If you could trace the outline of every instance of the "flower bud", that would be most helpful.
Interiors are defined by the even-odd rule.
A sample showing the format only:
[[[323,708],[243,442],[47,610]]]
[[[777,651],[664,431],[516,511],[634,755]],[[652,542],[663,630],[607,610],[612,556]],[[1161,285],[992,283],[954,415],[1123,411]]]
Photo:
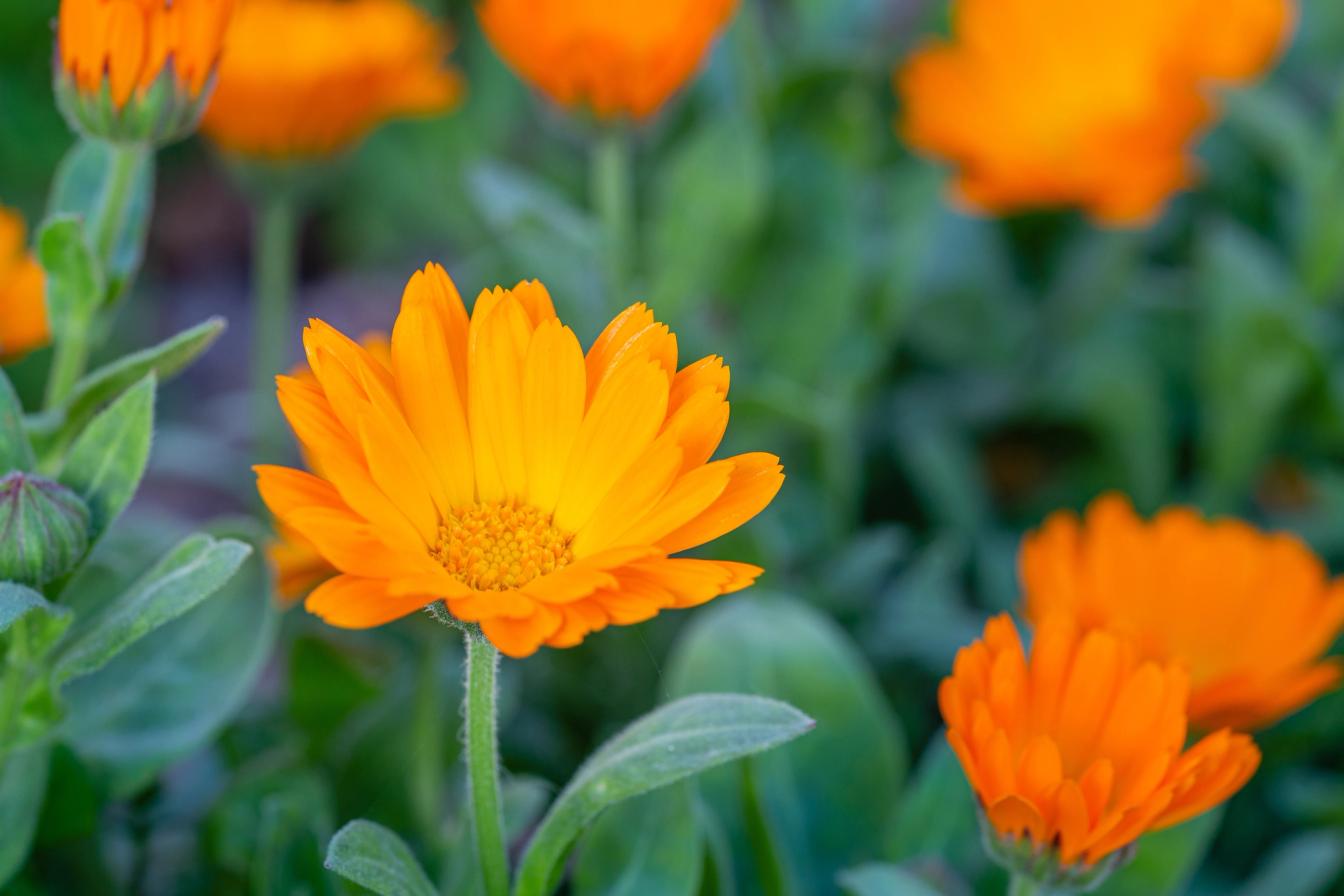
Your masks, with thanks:
[[[208,101],[233,0],[61,0],[54,90],[59,105],[72,127],[87,136],[123,143],[169,143],[193,131]]]
[[[72,570],[88,548],[89,510],[81,499],[64,486],[31,473],[14,470],[0,479],[0,580],[13,581],[33,586],[40,586]]]

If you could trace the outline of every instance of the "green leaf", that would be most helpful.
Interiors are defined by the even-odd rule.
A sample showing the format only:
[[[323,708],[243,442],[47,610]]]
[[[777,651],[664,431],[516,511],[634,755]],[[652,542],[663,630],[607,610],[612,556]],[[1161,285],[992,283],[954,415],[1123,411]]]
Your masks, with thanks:
[[[1331,891],[1331,885],[1344,867],[1344,836],[1337,831],[1320,830],[1300,834],[1279,844],[1252,878],[1236,891],[1235,896],[1322,896]]]
[[[573,889],[576,896],[696,896],[704,860],[704,844],[697,827],[692,792],[688,786],[678,785],[643,795],[613,807],[600,816],[578,845]]]
[[[780,853],[790,864],[797,891],[808,893],[832,890],[837,872],[880,854],[885,830],[895,809],[906,764],[903,735],[862,655],[832,620],[805,604],[777,596],[741,595],[699,613],[674,650],[668,674],[671,693],[732,690],[783,699],[818,720],[815,734],[752,762],[763,813],[782,844]],[[751,854],[748,818],[738,774],[718,770],[696,782],[715,815],[722,820],[738,857]],[[741,861],[737,866],[739,889],[748,893],[756,889]]]
[[[149,374],[153,374],[160,382],[181,370],[211,346],[227,327],[223,318],[213,317],[156,345],[123,357],[91,373],[77,382],[70,395],[62,406],[29,419],[29,430],[44,455],[59,449],[84,427],[100,407]]]
[[[0,760],[0,832],[0,887],[4,886],[23,865],[27,857],[40,814],[49,765],[49,751],[46,745],[38,745],[11,752]]]
[[[96,417],[75,441],[64,462],[58,479],[82,498],[90,509],[90,542],[94,544],[134,495],[147,463],[152,438],[156,379],[151,373],[139,381]]]
[[[842,872],[838,878],[841,887],[850,896],[939,896],[939,892],[919,877],[897,866],[874,863],[864,865]]]
[[[1190,881],[1206,854],[1221,820],[1223,809],[1219,807],[1185,823],[1141,838],[1135,859],[1117,872],[1095,891],[1096,896],[1175,896],[1186,892]]]
[[[231,577],[251,551],[251,546],[232,540],[217,540],[198,533],[185,539],[135,584],[101,611],[81,618],[60,652],[54,674],[57,681],[63,682],[98,670],[139,639],[191,609],[217,590]]]
[[[31,470],[35,464],[33,452],[23,427],[22,406],[7,375],[0,371],[0,476],[14,470]]]
[[[77,215],[88,221],[101,213],[108,198],[106,191],[116,149],[102,141],[86,138],[74,146],[62,161],[56,173],[48,209],[48,216]],[[108,302],[116,299],[140,265],[147,236],[153,197],[154,159],[152,152],[143,152],[137,165],[131,190],[109,258],[106,274]]]
[[[37,235],[36,244],[37,256],[46,273],[46,291],[51,327],[57,338],[74,320],[88,320],[100,303],[104,293],[103,273],[87,241],[82,220],[70,215],[58,215],[47,220]]]
[[[986,863],[980,840],[980,828],[975,813],[975,799],[957,758],[941,730],[925,750],[910,781],[901,796],[886,855],[899,861],[925,857],[937,857],[947,860],[953,867],[969,871]]]
[[[207,744],[246,702],[270,657],[281,617],[273,601],[267,566],[260,551],[254,551],[232,577],[223,576],[223,561],[247,549],[236,541],[211,541],[203,535],[188,541],[211,543],[198,568],[202,574],[207,566],[229,580],[202,603],[138,641],[97,672],[69,682],[63,689],[69,712],[63,732],[84,759],[97,767],[114,793],[129,794],[160,769]],[[214,535],[237,535],[255,541],[261,537],[254,526],[211,526]],[[112,549],[120,545],[110,540],[105,547]]]
[[[788,742],[815,727],[812,719],[785,703],[767,698],[734,694],[709,694],[686,697],[664,706],[634,722],[591,755],[555,801],[530,842],[518,870],[517,896],[540,896],[553,890],[563,859],[576,838],[602,810],[625,799],[662,787],[697,773]]]
[[[30,654],[43,657],[48,649],[60,637],[74,617],[67,608],[49,603],[40,593],[22,585],[10,582],[0,582],[0,635],[8,630],[18,619],[28,618],[27,635]]]
[[[382,896],[437,896],[436,890],[406,844],[391,830],[367,820],[354,820],[338,831],[329,844],[325,865],[328,869]]]

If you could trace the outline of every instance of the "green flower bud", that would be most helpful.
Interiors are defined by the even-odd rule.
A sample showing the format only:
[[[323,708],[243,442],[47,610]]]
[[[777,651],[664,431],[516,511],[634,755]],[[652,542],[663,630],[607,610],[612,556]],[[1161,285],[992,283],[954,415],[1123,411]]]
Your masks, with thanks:
[[[64,486],[31,473],[15,471],[0,478],[0,580],[14,581],[33,586],[40,586],[72,570],[88,549],[89,510],[81,499]]]
[[[1001,834],[986,818],[983,811],[978,811],[983,842],[987,853],[994,861],[1014,875],[1027,879],[1036,885],[1040,892],[1060,894],[1085,893],[1095,890],[1116,871],[1128,864],[1136,854],[1136,843],[1132,842],[1119,850],[1109,853],[1090,865],[1079,860],[1066,864],[1062,863],[1057,849],[1052,846],[1037,845],[1030,838]]]
[[[108,80],[104,79],[97,90],[81,90],[75,78],[65,70],[57,70],[54,83],[57,104],[71,127],[82,135],[117,143],[164,145],[186,137],[194,131],[209,99],[211,87],[196,92],[175,76],[172,65],[166,65],[148,88],[133,95],[122,105],[115,103]]]

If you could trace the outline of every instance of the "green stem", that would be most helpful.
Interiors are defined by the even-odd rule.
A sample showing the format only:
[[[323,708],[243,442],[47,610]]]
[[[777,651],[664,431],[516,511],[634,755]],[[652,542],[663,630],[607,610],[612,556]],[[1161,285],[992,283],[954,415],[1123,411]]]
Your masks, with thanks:
[[[26,628],[27,620],[20,616],[9,627],[10,644],[5,663],[0,669],[0,758],[4,757],[13,745],[15,727],[20,713],[22,700],[30,671],[28,641]]]
[[[151,150],[147,144],[129,144],[111,143],[110,148],[110,166],[107,179],[104,183],[99,204],[88,223],[89,244],[106,271],[111,267],[109,263],[119,237],[123,231],[135,182]]]
[[[1013,874],[1010,881],[1007,896],[1048,896],[1047,891],[1038,883],[1026,875],[1018,874]]]
[[[471,813],[478,860],[485,886],[486,896],[508,896],[509,872],[503,830],[500,794],[496,721],[496,674],[499,653],[477,630],[466,633],[467,675],[465,702],[466,752]]]
[[[49,410],[61,404],[69,395],[87,367],[93,318],[91,309],[86,312],[73,313],[67,320],[56,341],[46,387],[45,406]]]
[[[446,643],[438,631],[429,631],[428,636],[419,640],[418,664],[412,720],[413,756],[410,779],[412,789],[410,795],[422,838],[429,843],[437,842],[441,819],[440,810],[443,793],[444,711],[438,674]]]
[[[606,280],[611,300],[622,305],[629,297],[634,220],[635,215],[632,167],[629,136],[626,130],[617,125],[609,125],[599,134],[592,148],[590,178],[591,199],[599,221]]]
[[[255,441],[258,456],[266,460],[279,460],[286,450],[282,424],[274,395],[274,377],[282,373],[293,333],[293,303],[298,245],[297,213],[292,197],[282,188],[262,197],[257,208],[253,245],[253,271],[254,283],[252,357]]]

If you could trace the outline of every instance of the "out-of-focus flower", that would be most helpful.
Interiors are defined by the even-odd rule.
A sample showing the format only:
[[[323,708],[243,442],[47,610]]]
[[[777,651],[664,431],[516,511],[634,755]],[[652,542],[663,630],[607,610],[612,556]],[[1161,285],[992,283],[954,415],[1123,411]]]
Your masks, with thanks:
[[[45,297],[45,273],[26,248],[26,234],[23,218],[11,209],[0,205],[0,361],[12,360],[49,342],[50,336]]]
[[[1038,867],[1043,853],[1052,852],[1048,876],[1022,867],[1013,870],[1058,882],[1087,874],[1090,867],[1132,843],[1145,832],[1171,826],[1199,814],[1229,798],[1253,775],[1260,753],[1248,736],[1221,729],[1186,750],[1188,673],[1178,664],[1142,660],[1131,644],[1112,632],[1081,630],[1065,617],[1051,617],[1037,626],[1029,660],[1010,617],[1002,615],[988,621],[982,639],[958,651],[952,675],[940,684],[939,703],[951,743],[1004,853],[1028,856]]]
[[[1140,519],[1124,496],[1106,495],[1093,502],[1083,520],[1068,512],[1057,513],[1024,541],[1019,562],[1027,615],[1033,621],[1064,613],[1085,626],[1103,626],[1131,637],[1145,657],[1181,663],[1191,674],[1192,690],[1189,715],[1203,729],[1226,725],[1246,729],[1267,725],[1339,683],[1341,662],[1320,659],[1344,626],[1344,582],[1329,580],[1324,566],[1301,540],[1283,533],[1265,534],[1238,520],[1207,521],[1189,508],[1166,508],[1149,523]]]
[[[229,47],[221,64],[216,92],[201,127],[207,136],[224,149],[244,156],[280,160],[326,156],[350,146],[383,122],[400,117],[431,115],[447,110],[460,98],[463,87],[460,76],[444,64],[451,45],[451,34],[408,0],[240,0],[228,37]]]
[[[916,52],[895,76],[905,107],[902,130],[914,147],[954,165],[958,197],[976,209],[994,213],[1057,205],[1078,205],[1102,222],[1136,225],[1154,216],[1173,193],[1191,184],[1198,172],[1188,146],[1216,114],[1209,89],[1219,83],[1242,82],[1258,76],[1274,61],[1295,19],[1292,0],[1140,0],[1120,4],[1090,0],[957,0],[952,42],[936,41]]]
[[[736,10],[736,0],[665,0],[656,4],[627,0],[482,0],[476,9],[484,31],[505,61],[523,78],[563,107],[588,106],[600,119],[624,115],[642,119],[653,114],[694,75],[711,43]]]
[[[410,279],[392,335],[390,366],[321,321],[312,320],[303,337],[315,384],[279,377],[279,400],[315,472],[259,465],[259,490],[275,517],[307,539],[341,572],[311,593],[306,608],[335,625],[357,628],[381,625],[442,599],[455,618],[477,623],[497,648],[513,656],[527,656],[540,646],[571,647],[597,628],[646,620],[666,608],[692,606],[750,585],[762,570],[738,562],[672,557],[739,527],[769,504],[784,479],[776,456],[754,452],[710,462],[728,423],[728,371],[719,357],[708,357],[677,370],[677,338],[642,305],[633,305],[612,321],[585,356],[574,333],[558,320],[545,287],[535,282],[480,293],[470,318],[447,273],[433,265]]]
[[[306,596],[313,588],[337,574],[337,570],[321,555],[313,544],[292,528],[276,522],[277,537],[267,545],[267,555],[276,577],[277,597],[282,605],[289,606]],[[361,338],[361,344],[371,357],[389,370],[391,366],[390,341],[385,333],[373,332]],[[305,362],[295,366],[290,372],[291,377],[313,388],[320,388],[320,384]],[[313,459],[305,454],[304,462],[313,467]]]
[[[59,13],[56,88],[57,98],[72,126],[89,135],[119,142],[167,142],[189,133],[194,127],[206,102],[234,0],[62,0]]]

